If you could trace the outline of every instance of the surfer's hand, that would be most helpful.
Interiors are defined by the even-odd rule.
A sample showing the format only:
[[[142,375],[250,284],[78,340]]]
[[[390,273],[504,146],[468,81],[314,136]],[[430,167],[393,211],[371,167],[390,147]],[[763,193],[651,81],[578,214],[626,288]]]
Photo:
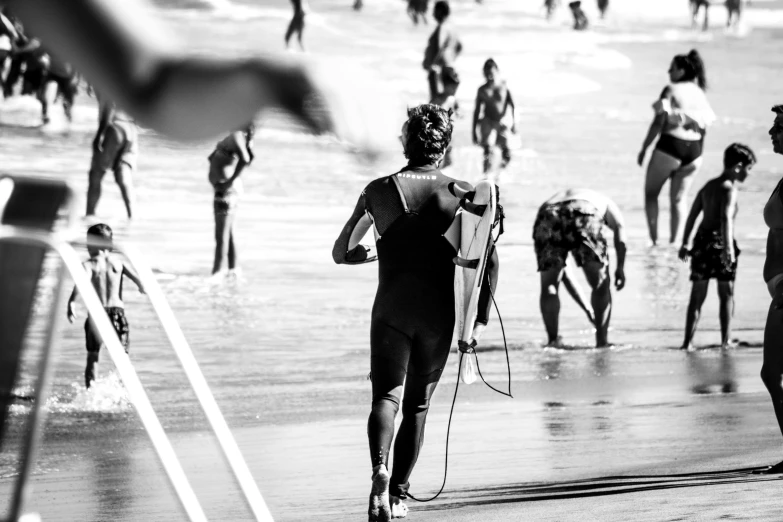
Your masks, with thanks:
[[[638,166],[642,167],[644,162],[646,151],[647,150],[643,149],[638,153],[637,160],[637,162]]]
[[[679,259],[686,262],[690,255],[690,251],[686,246],[682,246],[679,251],[678,255]]]
[[[67,309],[67,317],[70,323],[73,323],[75,319],[79,318],[78,317],[73,308],[73,303],[69,303]]]
[[[625,278],[624,269],[618,268],[615,273],[615,286],[618,291],[624,288],[626,282]]]
[[[94,138],[92,145],[92,148],[94,152],[102,152],[102,148],[101,145],[103,140],[102,136],[99,135]]]
[[[474,145],[478,145],[479,143],[478,137],[476,133],[474,132],[473,131],[472,137],[472,141]]]

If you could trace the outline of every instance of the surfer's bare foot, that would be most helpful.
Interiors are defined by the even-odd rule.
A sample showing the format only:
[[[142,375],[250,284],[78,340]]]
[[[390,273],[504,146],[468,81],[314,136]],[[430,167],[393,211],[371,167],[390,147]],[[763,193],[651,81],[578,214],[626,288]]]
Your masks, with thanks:
[[[385,465],[381,464],[373,468],[372,485],[368,512],[369,518],[369,522],[386,522],[390,521],[392,517],[388,491],[390,477],[387,469]]]
[[[391,514],[392,518],[405,518],[408,513],[408,509],[406,504],[402,502],[400,498],[396,496],[390,496],[390,500]]]
[[[783,461],[780,462],[767,468],[752,472],[755,474],[783,474]]]
[[[554,340],[550,340],[543,346],[546,347],[553,347],[558,348],[564,346],[562,336],[557,336]]]

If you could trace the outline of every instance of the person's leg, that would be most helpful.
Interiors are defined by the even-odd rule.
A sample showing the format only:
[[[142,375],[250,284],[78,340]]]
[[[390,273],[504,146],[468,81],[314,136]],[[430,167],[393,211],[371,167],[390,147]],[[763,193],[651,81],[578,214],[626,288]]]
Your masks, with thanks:
[[[731,330],[731,321],[734,311],[734,281],[718,281],[718,293],[720,301],[720,313],[721,339],[721,344],[722,348],[729,348]]]
[[[428,84],[429,88],[430,100],[433,100],[440,91],[440,80],[439,73],[431,69],[428,73]]]
[[[285,35],[285,44],[287,48],[288,48],[291,37],[297,28],[297,15],[296,11],[295,11],[290,21],[287,29]]]
[[[85,332],[85,339],[87,351],[86,365],[84,374],[85,384],[85,388],[90,388],[92,384],[97,378],[97,365],[99,361],[99,353],[102,343],[101,339],[93,329],[89,317],[85,322],[84,328]]]
[[[296,27],[298,42],[301,50],[304,51],[305,49],[303,42],[303,33],[305,26],[305,14],[301,12],[298,18],[297,29]]]
[[[233,228],[236,221],[236,211],[233,211],[229,217],[229,226],[228,224],[229,232],[228,259],[228,266],[229,270],[234,270],[238,267],[237,260],[237,252],[234,237]]]
[[[609,346],[608,339],[608,331],[611,314],[611,280],[609,276],[609,266],[600,261],[588,261],[583,263],[583,269],[588,282],[592,289],[591,302],[594,313],[596,332],[596,347],[602,347]]]
[[[647,169],[644,189],[645,193],[645,210],[649,234],[653,244],[657,244],[658,236],[658,217],[659,213],[658,198],[664,184],[671,174],[681,166],[681,162],[675,158],[656,149],[653,152]]]
[[[777,307],[777,303],[783,299],[783,285],[779,284],[776,288],[774,297],[768,312],[764,333],[763,360],[761,372],[761,378],[771,397],[776,418],[782,435],[783,435],[783,387],[780,382],[783,377],[783,309]],[[783,473],[783,461],[766,471],[773,473]]]
[[[547,335],[547,345],[553,345],[559,343],[559,320],[560,302],[558,293],[559,287],[563,272],[565,266],[560,266],[541,271],[540,276],[541,287],[539,304]]]
[[[491,170],[492,166],[492,161],[493,151],[497,137],[494,122],[484,118],[479,123],[479,135],[480,141],[483,151],[483,173],[485,174]]]
[[[707,31],[709,27],[709,6],[710,8],[709,2],[705,2],[704,5],[704,21],[702,30]]]
[[[222,271],[227,262],[229,245],[230,227],[230,219],[231,219],[229,211],[221,212],[216,210],[214,214],[215,222],[215,250],[212,275]]]
[[[684,339],[681,349],[688,350],[692,349],[692,340],[697,328],[701,313],[701,309],[707,295],[709,280],[692,281],[692,287],[689,304],[686,313],[686,321]]]
[[[132,211],[134,197],[133,182],[133,170],[130,165],[124,162],[119,162],[114,170],[114,174],[115,180],[120,190],[122,198],[124,202],[128,218],[131,219],[133,214]]]
[[[124,142],[124,138],[118,129],[113,125],[109,125],[106,130],[100,150],[93,150],[93,155],[88,184],[86,215],[91,216],[95,215],[97,205],[101,196],[101,186],[102,180],[107,170],[113,166]]]
[[[511,159],[511,152],[508,143],[508,137],[509,129],[502,125],[497,132],[497,145],[501,151],[501,157],[502,159],[500,167],[505,169],[509,163]]]
[[[670,243],[677,242],[682,233],[687,216],[688,208],[688,192],[703,161],[701,157],[689,164],[681,167],[674,172],[671,177],[670,188]]]
[[[371,326],[371,356],[372,408],[368,420],[367,429],[373,476],[368,512],[371,521],[391,519],[391,508],[389,502],[389,491],[390,477],[388,471],[388,458],[394,436],[394,420],[399,409],[413,341],[409,336],[378,319],[373,319]]]
[[[46,78],[43,82],[37,96],[41,104],[42,116],[42,120],[44,124],[48,123],[50,121],[49,112],[50,107],[53,105],[58,91],[58,86],[56,82]]]

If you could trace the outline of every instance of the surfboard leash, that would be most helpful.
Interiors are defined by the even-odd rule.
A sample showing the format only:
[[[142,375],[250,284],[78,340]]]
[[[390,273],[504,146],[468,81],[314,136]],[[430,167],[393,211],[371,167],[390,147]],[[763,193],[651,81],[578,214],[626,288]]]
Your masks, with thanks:
[[[448,454],[451,423],[455,406],[460,381],[462,364],[462,359],[466,352],[459,350],[460,355],[458,363],[458,373],[447,426],[445,449],[444,468],[444,476],[442,484],[439,490],[433,497],[426,499],[419,499],[407,492],[407,496],[411,499],[418,502],[429,502],[435,500],[443,492],[447,480],[448,462]],[[508,397],[513,398],[511,391],[511,377],[510,362],[507,343],[502,318],[494,298],[494,293],[491,286],[488,281],[491,298],[496,310],[501,327],[504,343],[507,362],[508,376],[508,392],[501,391],[489,384],[482,376],[476,353],[476,364],[479,375],[484,383],[491,389],[500,394]],[[421,440],[418,448],[421,449]]]

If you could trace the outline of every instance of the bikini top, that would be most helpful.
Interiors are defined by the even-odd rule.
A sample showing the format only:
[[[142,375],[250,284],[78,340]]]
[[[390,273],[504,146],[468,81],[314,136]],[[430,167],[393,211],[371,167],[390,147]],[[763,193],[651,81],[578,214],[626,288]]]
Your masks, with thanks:
[[[769,199],[764,208],[763,213],[764,219],[766,224],[770,229],[783,230],[783,202],[781,199],[780,188],[783,183],[783,179],[781,179]]]

